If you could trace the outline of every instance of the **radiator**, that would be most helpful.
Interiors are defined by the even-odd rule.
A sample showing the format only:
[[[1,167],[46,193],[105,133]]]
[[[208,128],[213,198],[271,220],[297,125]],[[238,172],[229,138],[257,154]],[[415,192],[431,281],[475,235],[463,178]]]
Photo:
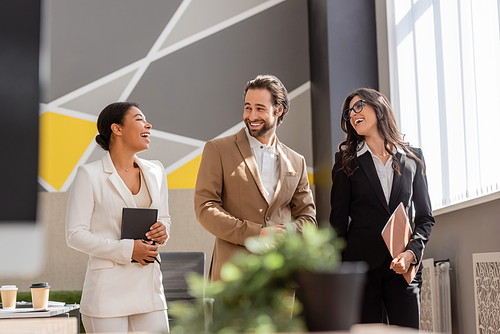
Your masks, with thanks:
[[[476,318],[476,333],[500,333],[500,252],[494,252],[492,253],[477,253],[473,254],[473,267],[474,287]]]
[[[420,329],[430,332],[443,333],[452,334],[451,319],[451,307],[450,276],[449,277],[450,266],[449,261],[435,261],[431,258],[422,261],[423,265],[422,274],[421,305]]]

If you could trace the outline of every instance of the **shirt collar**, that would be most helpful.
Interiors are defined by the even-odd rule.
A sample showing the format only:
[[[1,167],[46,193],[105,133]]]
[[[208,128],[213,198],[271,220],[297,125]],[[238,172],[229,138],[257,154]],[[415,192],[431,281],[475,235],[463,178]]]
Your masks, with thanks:
[[[371,155],[373,155],[369,147],[366,143],[367,142],[363,141],[359,143],[357,147],[357,158],[368,151]],[[400,154],[405,155],[406,155],[406,153],[402,147],[396,145],[395,149],[394,147],[393,150],[394,155],[395,154],[399,152]]]
[[[276,134],[272,145],[268,146],[264,144],[259,141],[254,137],[250,135],[248,128],[245,125],[245,132],[247,137],[249,141],[249,143],[252,149],[259,148],[262,146],[269,147],[271,147],[271,153],[276,154],[277,154],[276,144],[277,140],[277,138]]]

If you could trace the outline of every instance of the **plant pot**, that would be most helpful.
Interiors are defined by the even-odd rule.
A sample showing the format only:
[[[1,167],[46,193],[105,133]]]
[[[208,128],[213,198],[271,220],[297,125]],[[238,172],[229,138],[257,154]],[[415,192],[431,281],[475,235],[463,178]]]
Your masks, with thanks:
[[[295,275],[296,280],[300,287],[297,290],[297,297],[303,305],[303,313],[309,331],[324,331],[349,330],[352,325],[359,323],[361,312],[361,304],[364,291],[364,286],[366,279],[367,264],[363,262],[343,262],[335,272],[328,273],[306,272],[297,272]]]

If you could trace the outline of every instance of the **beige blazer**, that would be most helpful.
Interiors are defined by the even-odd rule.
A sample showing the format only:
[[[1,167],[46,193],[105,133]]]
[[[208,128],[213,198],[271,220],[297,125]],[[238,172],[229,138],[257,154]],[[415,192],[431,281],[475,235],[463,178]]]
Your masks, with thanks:
[[[66,239],[68,246],[82,252],[90,254],[83,289],[81,304],[81,313],[87,316],[98,317],[115,317],[166,309],[162,283],[162,277],[159,265],[155,262],[144,267],[137,263],[132,263],[133,240],[120,240],[122,211],[122,207],[136,207],[132,194],[116,171],[108,152],[101,160],[79,167],[71,188],[66,221]],[[152,201],[151,208],[158,208],[158,219],[166,226],[167,232],[170,236],[170,218],[168,208],[167,182],[164,169],[160,162],[143,160],[136,157],[135,161],[139,166],[144,176]]]
[[[213,253],[210,275],[213,280],[219,280],[221,267],[236,251],[246,251],[244,244],[248,237],[258,236],[262,227],[284,223],[294,220],[299,230],[304,221],[310,221],[316,224],[315,213],[315,207],[308,181],[305,159],[300,155],[278,141],[277,145],[279,164],[279,178],[274,196],[269,205],[266,199],[264,188],[261,181],[257,165],[244,129],[236,134],[207,142],[204,149],[196,183],[194,202],[197,219],[204,228],[216,237]]]

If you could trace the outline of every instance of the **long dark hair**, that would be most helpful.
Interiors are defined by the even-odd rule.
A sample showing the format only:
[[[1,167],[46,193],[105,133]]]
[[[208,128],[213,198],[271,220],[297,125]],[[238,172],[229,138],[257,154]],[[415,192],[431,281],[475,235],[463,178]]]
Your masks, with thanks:
[[[393,157],[392,162],[392,168],[396,173],[400,175],[399,166],[395,157],[395,153],[393,153],[392,148],[399,146],[408,154],[421,164],[423,174],[424,168],[424,164],[412,151],[408,143],[402,140],[402,135],[398,130],[396,121],[389,101],[385,95],[373,89],[367,88],[359,88],[346,97],[342,106],[342,111],[348,109],[351,101],[357,95],[366,102],[363,102],[373,107],[377,118],[377,127],[380,134],[384,141],[384,149]],[[364,136],[358,135],[352,125],[341,116],[341,125],[342,129],[346,134],[346,139],[340,143],[338,147],[342,155],[342,164],[341,168],[349,177],[355,171],[350,168],[352,160],[356,157],[357,153],[358,145],[365,140]]]
[[[116,102],[110,104],[103,109],[100,113],[98,117],[97,123],[97,127],[99,134],[95,138],[96,141],[104,150],[109,151],[109,146],[112,132],[111,125],[115,123],[121,125],[122,125],[125,117],[128,111],[132,107],[138,108],[137,104],[133,102]]]

